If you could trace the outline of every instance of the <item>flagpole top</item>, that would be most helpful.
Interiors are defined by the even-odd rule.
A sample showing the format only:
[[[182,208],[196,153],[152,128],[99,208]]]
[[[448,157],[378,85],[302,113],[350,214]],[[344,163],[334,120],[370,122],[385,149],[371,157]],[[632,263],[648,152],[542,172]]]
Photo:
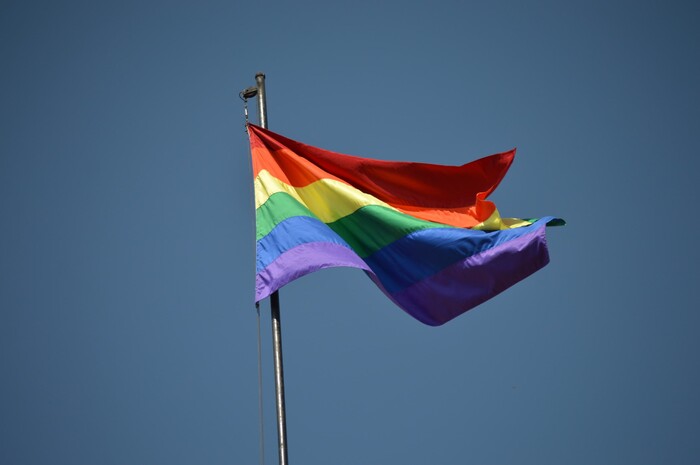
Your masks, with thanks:
[[[266,103],[265,80],[265,74],[259,71],[256,75],[257,92],[258,100],[258,105],[260,122],[260,126],[265,129],[268,129],[267,118]]]

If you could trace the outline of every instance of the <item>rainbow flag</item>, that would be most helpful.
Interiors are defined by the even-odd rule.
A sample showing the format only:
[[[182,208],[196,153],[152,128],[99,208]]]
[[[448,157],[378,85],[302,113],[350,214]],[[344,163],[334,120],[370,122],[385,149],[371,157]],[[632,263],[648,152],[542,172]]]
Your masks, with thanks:
[[[562,220],[550,217],[533,220],[501,218],[495,205],[486,198],[498,185],[513,161],[515,150],[489,156],[461,166],[384,161],[339,154],[297,142],[254,125],[248,125],[253,164],[256,216],[256,301],[262,300],[291,281],[320,269],[343,266],[362,269],[395,304],[423,323],[437,327],[494,296],[543,267],[549,260],[545,237],[545,225],[563,224]]]

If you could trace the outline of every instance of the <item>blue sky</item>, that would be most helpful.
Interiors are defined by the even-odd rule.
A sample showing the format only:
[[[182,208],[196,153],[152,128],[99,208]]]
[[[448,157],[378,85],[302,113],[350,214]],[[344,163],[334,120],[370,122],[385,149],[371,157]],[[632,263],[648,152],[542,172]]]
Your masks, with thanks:
[[[359,270],[327,269],[294,282],[281,291],[290,464],[337,464],[694,464],[700,460],[699,294],[696,202],[698,198],[696,140],[700,125],[699,7],[691,2],[131,2],[3,2],[0,8],[0,212],[0,463],[13,464],[259,464],[257,321],[253,305],[254,237],[251,170],[239,91],[253,84],[256,71],[267,73],[269,129],[312,145],[364,157],[457,164],[517,146],[517,159],[493,198],[504,216],[562,216],[569,225],[548,230],[551,265],[499,296],[438,329],[422,325],[389,302]],[[277,463],[268,303],[262,303],[265,463]]]

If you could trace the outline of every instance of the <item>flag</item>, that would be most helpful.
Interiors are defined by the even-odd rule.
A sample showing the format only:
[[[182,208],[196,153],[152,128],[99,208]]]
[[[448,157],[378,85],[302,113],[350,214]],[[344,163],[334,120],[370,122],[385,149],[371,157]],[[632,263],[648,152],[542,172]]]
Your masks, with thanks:
[[[421,163],[383,161],[335,153],[298,142],[251,124],[248,128],[253,165],[256,217],[256,302],[263,299],[290,282],[317,270],[332,267],[352,267],[362,269],[395,304],[423,323],[434,326],[441,325],[503,291],[546,265],[549,259],[545,238],[545,225],[564,222],[551,216],[536,220],[501,218],[495,204],[487,199],[504,177],[514,158],[514,150],[485,157],[461,166],[449,166]]]

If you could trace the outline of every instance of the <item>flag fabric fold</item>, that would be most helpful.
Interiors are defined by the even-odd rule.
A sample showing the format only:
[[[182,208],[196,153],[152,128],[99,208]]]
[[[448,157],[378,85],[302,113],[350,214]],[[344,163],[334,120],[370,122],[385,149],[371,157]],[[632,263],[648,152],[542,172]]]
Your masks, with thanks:
[[[256,216],[256,301],[262,300],[289,282],[319,269],[342,266],[362,269],[395,304],[423,323],[437,327],[501,292],[546,265],[549,260],[544,231],[548,222],[562,221],[551,217],[532,220],[501,218],[496,206],[486,198],[497,187],[513,161],[515,150],[489,156],[461,166],[448,166],[420,163],[382,161],[336,153],[300,143],[251,124],[248,128],[253,164]]]

